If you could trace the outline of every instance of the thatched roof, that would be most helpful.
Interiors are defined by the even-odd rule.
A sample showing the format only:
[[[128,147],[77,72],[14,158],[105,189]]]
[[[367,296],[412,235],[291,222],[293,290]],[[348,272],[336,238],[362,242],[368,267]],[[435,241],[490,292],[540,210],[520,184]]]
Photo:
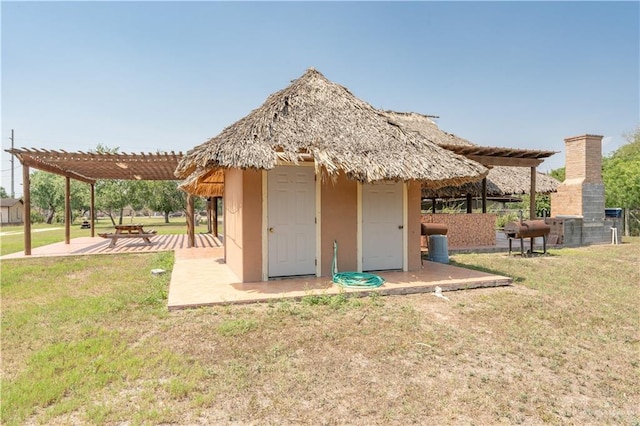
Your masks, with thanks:
[[[189,193],[194,195],[206,197],[218,197],[224,195],[224,172],[222,168],[211,168],[208,172],[202,173],[195,173],[188,177],[180,186],[180,188]]]
[[[523,194],[530,194],[530,168],[495,166],[489,172],[487,176],[487,196],[499,196]],[[422,188],[422,196],[425,198],[454,198],[463,196],[469,194],[478,197],[482,195],[482,186],[480,181],[459,186],[449,186],[436,189]],[[548,193],[555,192],[560,182],[551,176],[537,171],[536,178],[536,193]]]
[[[212,169],[224,168],[257,169],[270,169],[283,162],[315,161],[316,168],[326,175],[335,175],[341,171],[350,178],[365,182],[385,180],[417,180],[432,188],[450,185],[459,185],[481,179],[488,171],[484,166],[440,147],[419,133],[408,131],[394,123],[389,117],[353,95],[344,87],[329,81],[318,71],[310,69],[288,87],[269,96],[264,104],[224,130],[215,137],[189,151],[175,170],[176,177],[188,180],[182,188],[197,191],[197,186]]]
[[[481,147],[465,139],[444,131],[440,129],[430,116],[409,112],[383,111],[389,118],[407,129],[420,133],[439,145],[448,149],[463,148],[472,152],[474,147],[487,151],[487,147]],[[522,194],[528,194],[530,190],[530,167],[516,167],[494,166],[487,176],[487,196],[498,196]],[[429,198],[436,197],[448,198],[453,197],[459,197],[469,193],[475,196],[481,196],[482,190],[481,181],[460,185],[448,186],[435,189],[423,187],[423,197]],[[554,153],[550,151],[528,150],[519,150],[508,148],[489,148],[490,152],[506,156],[514,155],[518,157],[545,158]],[[538,172],[536,176],[536,193],[542,193],[555,192],[560,182],[548,175]]]
[[[476,145],[465,139],[444,131],[440,129],[436,123],[432,120],[433,116],[424,115],[413,112],[399,112],[386,110],[388,111],[380,111],[391,120],[406,129],[412,131],[419,133],[438,145],[454,145],[471,146]]]

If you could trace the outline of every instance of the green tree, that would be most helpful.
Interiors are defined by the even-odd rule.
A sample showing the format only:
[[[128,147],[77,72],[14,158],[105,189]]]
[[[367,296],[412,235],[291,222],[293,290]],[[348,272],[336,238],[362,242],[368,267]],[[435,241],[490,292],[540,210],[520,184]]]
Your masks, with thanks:
[[[603,159],[603,168],[602,173],[605,186],[606,205],[609,207],[620,207],[630,209],[640,209],[640,127],[631,134],[627,136],[628,143],[620,147],[610,155]]]
[[[64,208],[64,178],[50,173],[37,170],[30,174],[30,188],[31,202],[37,207],[41,209],[44,213],[46,224],[52,224],[56,211]]]
[[[186,198],[183,191],[178,188],[179,181],[153,181],[149,183],[149,192],[150,196],[148,200],[148,207],[153,210],[161,212],[164,214],[165,223],[169,223],[169,214],[172,212],[186,209]]]
[[[95,185],[96,201],[96,208],[107,214],[111,220],[112,224],[116,224],[116,217],[118,217],[118,224],[122,224],[124,208],[130,204],[134,210],[138,210],[144,207],[145,203],[144,195],[146,191],[145,182],[125,180],[98,180]],[[120,147],[111,148],[99,143],[95,150],[91,150],[90,152],[100,153],[117,154]]]
[[[565,166],[561,168],[556,169],[549,171],[549,175],[554,178],[561,182],[565,181]]]
[[[0,198],[9,198],[9,197],[4,187],[0,187]]]
[[[96,201],[96,208],[107,214],[111,220],[112,224],[116,225],[115,215],[119,217],[118,224],[122,224],[124,207],[131,204],[132,196],[131,186],[129,181],[121,180],[98,180],[95,185]]]
[[[65,203],[65,177],[37,170],[30,175],[30,190],[32,203],[41,209],[45,214],[45,219],[46,223],[51,224],[56,216],[64,213]],[[89,202],[90,194],[88,185],[72,179],[70,182],[70,197],[71,221],[73,222],[77,216],[85,214],[89,207]]]

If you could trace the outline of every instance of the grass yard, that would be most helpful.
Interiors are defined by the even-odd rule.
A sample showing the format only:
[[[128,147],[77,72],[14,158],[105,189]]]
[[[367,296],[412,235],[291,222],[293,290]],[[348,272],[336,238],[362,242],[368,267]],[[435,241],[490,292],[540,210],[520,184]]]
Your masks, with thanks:
[[[151,268],[172,269],[172,253],[66,258],[64,262],[50,258],[2,261],[2,318],[2,424],[365,424],[605,424],[640,425],[640,316],[640,239],[624,239],[632,243],[550,251],[550,255],[524,259],[500,254],[454,255],[455,263],[515,277],[515,286],[444,293],[449,301],[430,294],[359,298],[310,296],[300,301],[167,312],[166,297],[169,275],[151,276]]]

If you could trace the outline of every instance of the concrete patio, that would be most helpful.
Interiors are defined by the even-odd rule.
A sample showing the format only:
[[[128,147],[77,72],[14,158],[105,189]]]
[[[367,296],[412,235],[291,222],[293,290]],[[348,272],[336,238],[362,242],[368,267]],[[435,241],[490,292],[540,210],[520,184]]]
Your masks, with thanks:
[[[115,247],[109,247],[110,240],[100,237],[80,237],[71,239],[69,244],[61,242],[33,248],[30,256],[25,256],[23,251],[9,254],[0,257],[1,260],[10,259],[61,256],[70,256],[104,254],[139,253],[145,253],[163,251],[169,251],[187,248],[187,235],[157,235],[151,238],[151,245],[137,239],[118,241]],[[211,234],[195,234],[195,248],[203,248],[222,247],[222,242]]]
[[[168,298],[168,310],[227,304],[233,304],[266,302],[278,299],[298,299],[310,295],[330,295],[342,293],[365,295],[374,292],[383,295],[393,295],[434,292],[437,286],[446,291],[511,285],[511,278],[434,262],[424,261],[422,270],[411,272],[379,272],[386,281],[382,286],[374,289],[355,289],[343,288],[333,283],[329,277],[302,277],[272,280],[265,282],[241,283],[224,262],[221,248],[208,248],[206,249],[180,249],[175,251],[175,263],[172,275]]]

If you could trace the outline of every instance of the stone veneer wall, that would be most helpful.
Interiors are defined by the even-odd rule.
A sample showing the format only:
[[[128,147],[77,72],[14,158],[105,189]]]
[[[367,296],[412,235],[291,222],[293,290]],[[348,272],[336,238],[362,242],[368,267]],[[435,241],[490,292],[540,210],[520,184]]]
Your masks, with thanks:
[[[490,246],[496,244],[496,235],[495,230],[497,215],[489,213],[449,214],[422,214],[421,219],[421,223],[442,223],[447,225],[448,229],[447,237],[448,243],[448,247],[456,247]],[[426,245],[424,239],[421,244]]]

